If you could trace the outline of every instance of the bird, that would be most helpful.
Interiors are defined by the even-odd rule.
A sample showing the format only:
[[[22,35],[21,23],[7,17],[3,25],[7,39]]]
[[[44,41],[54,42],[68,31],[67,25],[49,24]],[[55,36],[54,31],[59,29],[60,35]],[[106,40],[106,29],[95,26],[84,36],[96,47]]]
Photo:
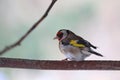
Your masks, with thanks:
[[[92,54],[103,57],[103,55],[93,50],[93,49],[97,49],[98,48],[86,40],[72,32],[71,30],[65,29],[61,29],[56,33],[56,37],[55,35],[54,39],[58,39],[59,43],[59,48],[62,54],[63,53],[64,54],[66,58],[62,60],[65,61],[83,61]]]

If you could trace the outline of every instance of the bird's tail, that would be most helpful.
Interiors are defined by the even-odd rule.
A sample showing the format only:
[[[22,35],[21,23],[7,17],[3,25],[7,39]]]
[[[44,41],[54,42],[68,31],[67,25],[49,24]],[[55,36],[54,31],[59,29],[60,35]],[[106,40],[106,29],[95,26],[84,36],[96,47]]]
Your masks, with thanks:
[[[97,49],[97,47],[93,45],[90,43],[89,43],[92,48]]]
[[[89,51],[89,52],[98,56],[104,57],[103,56],[103,55],[94,51],[90,50],[92,51]]]

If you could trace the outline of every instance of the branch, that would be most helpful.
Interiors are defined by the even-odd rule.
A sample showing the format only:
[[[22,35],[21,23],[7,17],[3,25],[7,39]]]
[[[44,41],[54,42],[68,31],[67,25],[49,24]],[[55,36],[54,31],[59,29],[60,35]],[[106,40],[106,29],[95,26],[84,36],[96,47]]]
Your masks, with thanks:
[[[26,34],[21,37],[18,41],[13,44],[6,47],[1,51],[0,50],[0,55],[1,55],[6,52],[16,47],[17,46],[19,46],[24,39],[35,29],[38,25],[39,24],[45,19],[53,6],[57,0],[52,0],[52,1],[48,8],[41,18],[27,31]]]
[[[39,60],[35,60],[23,59],[7,58],[0,58],[0,67],[3,68],[1,67],[6,68],[16,68],[29,69],[33,69],[48,70],[120,70],[120,61],[78,61],[80,62],[72,61],[55,61]]]

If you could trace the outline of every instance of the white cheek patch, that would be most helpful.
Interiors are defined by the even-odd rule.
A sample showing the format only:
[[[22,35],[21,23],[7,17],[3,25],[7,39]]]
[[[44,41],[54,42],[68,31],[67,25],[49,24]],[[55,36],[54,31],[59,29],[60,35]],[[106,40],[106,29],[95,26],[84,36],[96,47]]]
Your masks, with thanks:
[[[67,36],[67,34],[63,34],[63,37],[60,39],[62,40],[66,38]]]

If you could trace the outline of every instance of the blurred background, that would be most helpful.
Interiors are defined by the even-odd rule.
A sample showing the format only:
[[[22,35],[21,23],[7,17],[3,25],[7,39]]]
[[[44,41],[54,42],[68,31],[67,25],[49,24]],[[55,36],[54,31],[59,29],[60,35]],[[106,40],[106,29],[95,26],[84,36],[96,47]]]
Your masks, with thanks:
[[[92,55],[86,60],[120,60],[120,27],[120,1],[118,0],[58,0],[52,9],[47,17],[29,36],[23,41],[21,46],[17,47],[1,56],[3,57],[18,58],[30,59],[41,60],[60,60],[65,58],[63,54],[59,51],[58,45],[58,41],[57,40],[53,40],[53,38],[56,34],[56,32],[60,29],[67,29],[71,30],[77,34],[81,36],[95,45],[99,47],[96,51],[104,55],[102,58],[94,55]],[[15,42],[23,36],[31,27],[43,14],[51,2],[51,0],[0,0],[0,50],[1,50],[7,45],[9,45]],[[60,71],[54,70],[38,70],[20,69],[0,68],[0,80],[81,80],[116,80],[120,78],[120,71],[96,71],[98,70],[90,71],[82,70],[68,71],[58,70]]]

